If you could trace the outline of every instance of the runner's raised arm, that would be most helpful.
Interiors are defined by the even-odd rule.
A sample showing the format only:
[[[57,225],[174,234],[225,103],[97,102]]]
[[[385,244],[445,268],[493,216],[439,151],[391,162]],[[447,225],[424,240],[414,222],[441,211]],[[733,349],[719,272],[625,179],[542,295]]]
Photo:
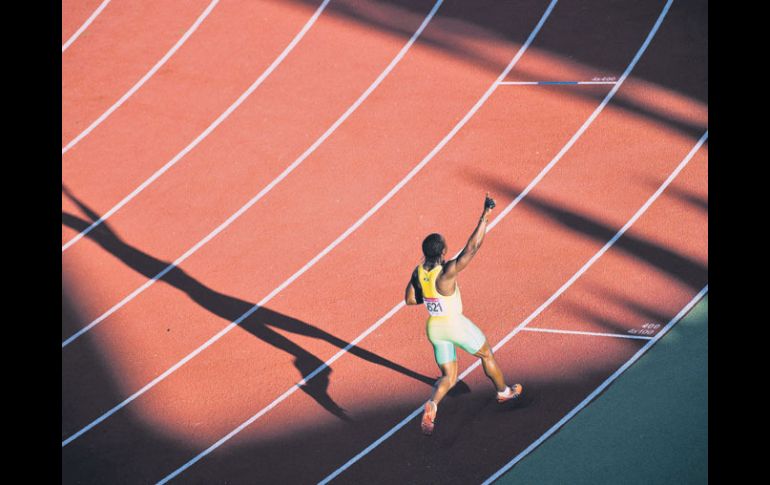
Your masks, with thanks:
[[[465,268],[481,246],[486,232],[488,215],[495,206],[495,201],[486,193],[484,209],[477,225],[465,246],[456,259],[446,262],[447,244],[442,235],[438,233],[429,234],[422,242],[424,261],[415,268],[405,291],[405,302],[408,306],[423,303],[430,316],[426,323],[426,334],[433,347],[435,360],[443,374],[436,383],[431,399],[425,403],[421,426],[422,433],[432,435],[439,403],[456,383],[458,376],[456,349],[458,347],[480,359],[485,373],[497,390],[497,402],[502,403],[517,400],[521,395],[523,388],[520,384],[508,386],[484,334],[476,325],[463,314],[463,305],[457,280],[459,271]]]
[[[495,206],[495,201],[486,193],[483,212],[475,229],[471,235],[466,245],[460,253],[457,258],[446,263],[444,270],[444,277],[452,278],[466,267],[481,247],[486,231],[488,215]]]

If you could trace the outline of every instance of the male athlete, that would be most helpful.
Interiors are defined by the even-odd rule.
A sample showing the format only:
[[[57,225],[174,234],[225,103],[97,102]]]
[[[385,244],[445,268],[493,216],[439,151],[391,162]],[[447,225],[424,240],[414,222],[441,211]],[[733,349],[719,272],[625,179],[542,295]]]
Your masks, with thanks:
[[[518,398],[524,390],[520,384],[515,384],[512,388],[506,385],[504,378],[483,333],[462,313],[462,304],[457,279],[458,273],[466,267],[479,249],[485,236],[488,215],[495,206],[495,202],[487,193],[481,218],[466,245],[456,258],[448,262],[444,260],[447,249],[443,236],[435,233],[426,237],[422,244],[424,263],[416,267],[406,288],[405,301],[408,306],[424,303],[430,315],[426,325],[427,335],[433,346],[436,361],[442,372],[442,377],[437,381],[435,390],[430,400],[426,402],[421,424],[422,433],[432,435],[439,402],[455,384],[457,380],[456,346],[481,359],[485,373],[491,380],[497,391],[497,402],[502,403]]]

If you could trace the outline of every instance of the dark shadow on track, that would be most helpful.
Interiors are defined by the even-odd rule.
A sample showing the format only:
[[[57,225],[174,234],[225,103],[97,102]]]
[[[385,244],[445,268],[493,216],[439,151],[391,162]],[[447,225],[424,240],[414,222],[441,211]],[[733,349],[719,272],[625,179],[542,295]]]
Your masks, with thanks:
[[[61,483],[95,484],[100,483],[154,483],[155,473],[142,467],[141,463],[177,456],[191,456],[199,451],[181,440],[175,440],[157,431],[146,423],[136,419],[129,413],[119,413],[112,417],[115,432],[111,436],[95,430],[96,445],[91,441],[87,447],[76,441],[61,450]],[[115,384],[115,379],[107,366],[103,355],[90,339],[83,339],[75,358],[76,370],[62,368],[61,384],[62,388],[61,417],[63,430],[74,427],[70,423],[82,423],[93,418],[83,413],[82,402],[89,402],[105,409],[124,398]],[[64,285],[62,289],[62,330],[74,335],[83,319],[78,312],[76,302]],[[67,395],[74,389],[82,389],[78,381],[81,369],[87,369],[94,385],[92,389],[85,389],[72,396]],[[142,436],[141,441],[154,443],[152,447],[135,446],[137,433]],[[124,469],[129,460],[133,465],[129,470]],[[63,432],[62,439],[72,434]]]
[[[270,327],[276,328],[300,335],[323,340],[339,348],[346,348],[349,343],[321,329],[299,320],[261,306],[240,324],[242,328],[263,341],[294,356],[294,364],[303,378],[325,363]],[[216,316],[232,322],[253,308],[255,304],[217,292],[203,284],[178,267],[174,267],[160,279],[185,293],[196,303]],[[121,239],[105,221],[86,235],[133,270],[149,279],[153,278],[171,264],[156,258],[130,245]],[[348,419],[345,411],[336,404],[327,392],[331,368],[327,367],[301,388],[328,411],[341,419]],[[367,361],[390,369],[421,382],[432,386],[436,379],[421,374],[357,346],[352,346],[348,352]],[[68,213],[62,213],[62,223],[77,231],[83,231],[101,217],[62,186],[62,192],[80,208],[90,221]]]
[[[672,185],[667,188],[663,195],[673,198],[683,203],[693,207],[708,214],[708,199],[679,187]],[[649,187],[653,187],[653,190],[657,189],[661,182],[650,180],[646,183]]]
[[[560,374],[540,379],[520,379],[525,386],[525,400],[513,406],[499,405],[494,401],[494,392],[486,380],[472,388],[460,380],[466,391],[443,400],[433,437],[422,436],[419,431],[419,417],[411,421],[370,455],[341,475],[334,483],[479,483],[535,440],[615,369],[584,371],[569,377]],[[395,399],[384,396],[378,405],[355,411],[356,419],[348,422],[334,421],[321,427],[310,426],[272,438],[223,446],[194,465],[176,480],[185,483],[315,483],[380,436],[412,411],[420,403],[408,398]],[[201,451],[208,445],[193,445],[155,431],[151,425],[129,413],[118,413],[108,428],[93,431],[84,443],[77,441],[62,450],[62,483],[155,483]],[[102,381],[99,392],[116,398],[117,392],[97,349],[89,339],[84,339],[85,352]],[[70,308],[73,304],[63,296],[63,325],[75,331],[79,319]],[[500,361],[506,374],[517,375],[516,363]],[[69,419],[78,410],[76,405],[63,407],[63,419]],[[630,341],[624,343],[632,354],[642,344]],[[548,340],[550,336],[541,334],[540,339]]]
[[[558,4],[533,46],[597,70],[597,74],[612,74],[619,76],[631,60],[666,2],[648,2],[637,0],[593,1],[576,4]],[[632,73],[633,77],[673,90],[706,104],[708,92],[708,12],[706,0],[680,1],[675,2],[650,46]],[[426,45],[495,73],[501,72],[506,65],[487,56],[483,50],[471,50],[448,35],[436,34],[437,30],[473,37],[508,41],[522,44],[549,2],[532,0],[520,1],[480,0],[464,2],[450,0],[441,5],[437,17],[419,39],[420,44]],[[408,38],[413,34],[399,19],[406,13],[418,17],[424,16],[434,2],[429,0],[375,0],[364,2],[356,0],[332,1],[327,8],[328,15],[337,15],[387,33]],[[622,88],[612,101],[612,106],[652,120],[693,139],[698,139],[706,129],[705,125],[689,122],[652,109],[639,100],[624,97]],[[617,19],[616,25],[628,31],[639,32],[638,39],[620,42],[599,29],[583,33],[575,39],[575,15]],[[599,103],[605,95],[579,88],[568,91],[570,96],[578,96]],[[540,79],[518,67],[513,71],[518,81],[551,81],[564,79]],[[562,41],[565,36],[575,40],[567,45]],[[315,6],[316,0],[297,0]],[[574,11],[564,12],[567,7]]]
[[[698,292],[708,280],[708,268],[695,260],[642,238],[626,232],[613,246],[618,249],[662,271]],[[562,207],[530,192],[520,202],[522,207],[530,209],[554,222],[603,244],[612,239],[620,228],[612,227],[586,216]],[[507,184],[498,179],[479,174],[465,175],[483,188],[507,194],[513,200],[521,194],[521,189],[513,185]]]
[[[673,4],[651,48],[667,54],[649,56],[634,72],[634,76],[671,89],[707,104],[708,96],[708,0],[677,0]],[[547,7],[548,1],[490,0],[476,0],[472,2],[444,2],[439,11],[442,17],[454,20],[460,25],[470,24],[484,30],[477,35],[503,39],[520,44],[524,42],[529,31],[512,28],[512,23],[535,12],[539,15]],[[571,7],[579,10],[570,15],[559,15],[560,8],[567,8],[559,3],[548,21],[548,29],[564,34],[574,31],[574,14],[591,15],[598,19],[614,18],[623,28],[648,31],[665,4],[665,0],[652,2],[644,0],[588,0]],[[601,29],[595,29],[571,45],[569,52],[564,52],[565,46],[559,43],[559,36],[542,36],[537,39],[538,48],[564,55],[573,61],[602,70],[615,70],[631,61],[624,48],[606,37]],[[327,11],[383,31],[408,37],[412,34],[373,9],[372,6],[390,6],[422,17],[434,2],[427,0],[374,0],[363,2],[356,0],[339,0],[330,3]],[[498,71],[503,68],[474,53],[436,38],[426,38],[419,41],[471,60],[475,60]],[[316,6],[317,0],[297,0],[306,4]]]
[[[524,380],[527,401],[517,406],[498,405],[494,399],[494,392],[487,382],[474,387],[470,394],[443,401],[436,422],[436,430],[431,437],[422,436],[419,429],[420,415],[413,419],[368,455],[335,479],[333,483],[350,484],[426,484],[430,483],[453,484],[480,483],[531,443],[603,381],[613,370],[605,372],[585,372],[576,377],[553,376],[551,380]],[[223,480],[222,471],[226,470],[228,483],[316,483],[381,436],[415,409],[420,402],[393,402],[383,399],[381,406],[361,411],[353,425],[334,424],[320,428],[310,428],[301,431],[301,437],[290,435],[216,451],[185,472],[186,479],[196,483],[217,483]],[[629,355],[641,346],[636,342],[628,342]],[[296,466],[306,460],[313,466]],[[267,468],[264,463],[274,465]]]

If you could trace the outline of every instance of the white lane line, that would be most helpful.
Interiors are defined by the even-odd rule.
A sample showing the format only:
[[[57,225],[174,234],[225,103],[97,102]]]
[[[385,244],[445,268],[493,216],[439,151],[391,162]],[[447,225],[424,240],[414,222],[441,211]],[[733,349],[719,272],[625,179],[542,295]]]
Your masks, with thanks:
[[[319,147],[368,97],[390,73],[401,60],[414,43],[431,20],[444,0],[437,0],[432,9],[427,15],[419,27],[408,41],[375,80],[343,114],[308,148],[290,165],[279,175],[237,211],[215,229],[151,279],[147,281],[104,313],[67,339],[62,344],[62,349],[128,303],[201,248],[230,225],[286,177]]]
[[[651,340],[646,344],[631,358],[627,362],[608,378],[579,404],[534,442],[514,458],[486,480],[482,485],[486,485],[490,484],[511,468],[518,462],[538,446],[560,428],[588,404],[644,354],[651,347],[690,311],[708,292],[708,283],[673,319]]]
[[[96,221],[62,246],[62,253],[116,212],[141,192],[192,150],[212,132],[242,104],[283,61],[310,29],[331,0],[324,0],[300,31],[276,59],[238,99],[210,125],[189,144],[162,167]]]
[[[110,2],[112,0],[104,0],[91,15],[81,26],[62,46],[62,53],[87,29],[94,20]]]
[[[247,420],[210,447],[158,483],[165,483],[220,446],[292,394],[321,371],[328,367],[336,360],[405,306],[404,302],[400,301],[384,316],[360,335],[352,342],[299,382],[286,391],[269,405]],[[565,146],[516,199],[509,204],[488,227],[488,232],[519,203],[521,199],[530,191],[557,162],[591,123],[606,105],[631,71],[651,40],[667,12],[672,0],[669,1],[663,11],[634,58],[629,65],[617,85],[608,95]],[[508,66],[474,107],[473,110],[478,109],[510,71],[523,53],[521,50]],[[536,27],[530,35],[522,49],[527,48],[532,42],[558,0],[553,0]],[[326,478],[328,482],[359,458],[355,458]],[[414,416],[410,416],[402,422],[401,426]],[[455,128],[450,134],[456,133],[459,128]],[[392,430],[385,438],[396,432]],[[463,125],[467,116],[460,121]],[[417,414],[422,410],[418,407]]]
[[[593,122],[596,118],[604,109],[620,88],[632,71],[653,38],[666,15],[673,0],[668,0],[657,20],[643,43],[617,82],[604,98],[602,102],[589,117],[580,128],[547,166],[547,170],[538,175],[535,180],[521,192],[517,198],[503,210],[499,217],[494,220],[487,228],[492,229],[502,217],[512,210],[518,202],[528,194],[534,186],[561,158],[574,144],[577,140]]]
[[[283,401],[342,356],[401,309],[406,304],[402,301],[397,304],[374,324],[323,364],[291,387],[271,403],[202,452],[160,481],[159,484],[164,484],[175,477],[233,437]],[[384,198],[378,203],[377,208],[393,195],[443,148],[467,122],[486,101],[493,92],[496,84],[508,74],[528,48],[555,6],[558,0],[552,0],[542,17],[526,41],[497,79],[458,123],[420,163]]]
[[[518,82],[510,81],[500,82],[499,85],[612,85],[617,84],[617,81],[527,81],[522,81]]]
[[[576,331],[556,329],[540,328],[530,328],[528,327],[521,330],[532,332],[537,332],[561,334],[567,334],[580,335],[604,337],[619,338],[631,339],[648,340],[654,338],[650,336],[629,335],[625,334],[605,333],[598,332]]]
[[[494,346],[492,350],[496,351],[504,345],[543,311],[565,291],[613,245],[649,207],[654,201],[686,165],[705,140],[707,136],[707,131],[696,145],[663,184],[659,188],[622,228],[588,261],[566,282],[528,317]],[[423,408],[421,405],[410,414],[387,432],[325,478],[318,484],[326,484],[332,480],[382,443],[422,412]],[[480,360],[469,366],[457,379],[462,380],[480,365]]]
[[[374,206],[363,216],[323,250],[254,306],[181,360],[139,390],[86,426],[62,442],[62,448],[149,390],[238,325],[303,274],[350,235],[401,189],[429,160],[439,150],[435,150],[415,167]],[[409,41],[375,82],[379,84],[405,54],[434,16],[443,0],[438,0]],[[376,84],[372,84],[364,95],[368,95],[374,88]],[[341,117],[333,126],[334,130],[342,121]],[[447,136],[443,141],[444,145],[451,137]],[[314,147],[319,145],[322,140],[319,138]],[[344,117],[353,112],[350,108]],[[362,95],[359,102],[366,98]],[[330,128],[327,135],[334,131]],[[169,271],[170,267],[163,271]]]
[[[114,104],[64,147],[62,149],[62,156],[82,139],[89,134],[149,80],[187,40],[197,29],[218,3],[220,0],[212,0],[210,4],[172,48],[131,88]]]

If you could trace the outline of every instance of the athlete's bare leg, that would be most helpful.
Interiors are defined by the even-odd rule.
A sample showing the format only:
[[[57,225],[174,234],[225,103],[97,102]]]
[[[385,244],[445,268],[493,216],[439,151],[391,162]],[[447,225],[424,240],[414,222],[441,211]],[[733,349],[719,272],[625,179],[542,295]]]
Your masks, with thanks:
[[[440,401],[456,383],[458,366],[457,361],[452,361],[439,366],[443,375],[437,382],[436,388],[431,399],[437,405]]]
[[[482,360],[482,365],[485,373],[490,379],[498,392],[502,392],[506,390],[507,386],[504,379],[502,372],[496,361],[491,349],[486,340],[480,350],[474,354]]]
[[[429,435],[433,433],[434,426],[434,422],[438,407],[438,403],[456,383],[457,379],[457,361],[452,361],[439,366],[443,374],[436,384],[436,388],[431,399],[425,404],[425,408],[421,422],[421,429],[424,434]]]

